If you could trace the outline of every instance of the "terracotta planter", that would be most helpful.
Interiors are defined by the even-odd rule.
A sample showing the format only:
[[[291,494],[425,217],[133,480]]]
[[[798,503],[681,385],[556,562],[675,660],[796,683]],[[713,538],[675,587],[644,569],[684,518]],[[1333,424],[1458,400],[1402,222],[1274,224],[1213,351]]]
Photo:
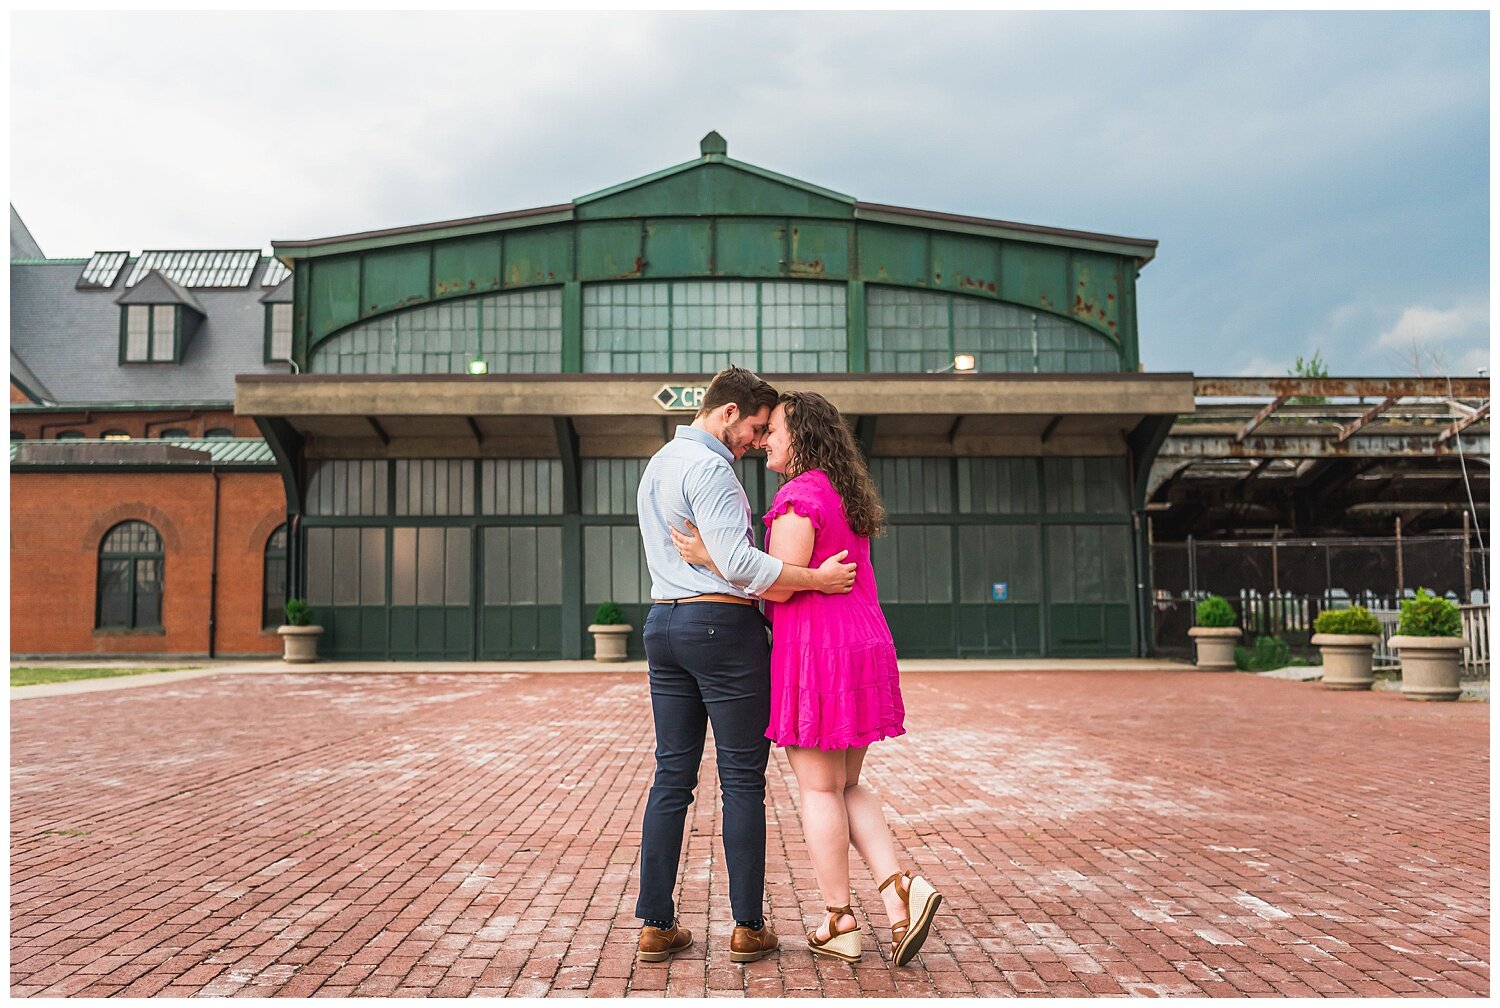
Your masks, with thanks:
[[[1432,637],[1397,635],[1389,639],[1390,646],[1398,651],[1400,657],[1402,681],[1401,691],[1404,699],[1432,701],[1454,701],[1461,693],[1460,677],[1463,651],[1468,645],[1464,639],[1455,637]]]
[[[1324,688],[1339,690],[1369,690],[1374,684],[1373,662],[1373,648],[1383,639],[1379,635],[1313,634],[1310,642],[1321,650],[1323,665],[1322,684]]]
[[[304,663],[317,661],[317,638],[323,632],[323,627],[316,625],[281,625],[276,632],[283,638],[284,646],[283,661],[290,663]]]
[[[628,638],[633,628],[630,624],[590,624],[587,629],[594,636],[595,646],[595,660],[599,662],[617,662],[626,660]]]
[[[1196,667],[1206,671],[1232,671],[1236,669],[1234,649],[1241,632],[1239,627],[1193,627],[1187,632],[1196,642]]]

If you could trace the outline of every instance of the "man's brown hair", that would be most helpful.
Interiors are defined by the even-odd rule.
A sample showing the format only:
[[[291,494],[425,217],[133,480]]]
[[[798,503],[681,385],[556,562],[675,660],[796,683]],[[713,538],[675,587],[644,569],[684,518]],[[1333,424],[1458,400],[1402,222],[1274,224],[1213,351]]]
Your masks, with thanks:
[[[707,388],[697,415],[704,416],[730,403],[734,403],[743,416],[753,416],[766,407],[774,409],[778,401],[778,394],[776,389],[751,371],[731,364],[716,374]]]

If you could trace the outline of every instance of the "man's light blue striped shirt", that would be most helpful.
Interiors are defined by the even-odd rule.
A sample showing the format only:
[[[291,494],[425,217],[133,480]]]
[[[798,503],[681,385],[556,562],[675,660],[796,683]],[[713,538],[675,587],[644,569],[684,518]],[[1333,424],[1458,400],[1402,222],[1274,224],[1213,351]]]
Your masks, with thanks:
[[[733,456],[727,447],[706,431],[686,425],[676,427],[675,438],[656,453],[645,468],[637,494],[638,514],[654,599],[667,600],[717,593],[753,597],[768,589],[780,575],[783,562],[754,547],[748,498],[732,468]],[[719,577],[710,569],[683,562],[671,541],[669,526],[684,530],[689,519],[697,526],[711,557],[725,577]]]

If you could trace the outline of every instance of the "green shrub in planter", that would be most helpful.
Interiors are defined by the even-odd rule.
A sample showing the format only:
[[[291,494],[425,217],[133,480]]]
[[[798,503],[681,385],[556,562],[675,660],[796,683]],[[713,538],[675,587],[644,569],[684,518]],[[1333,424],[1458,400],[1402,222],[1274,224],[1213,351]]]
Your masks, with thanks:
[[[1204,627],[1230,627],[1236,624],[1236,616],[1232,607],[1222,596],[1212,595],[1198,603],[1196,615],[1198,625]]]
[[[616,602],[608,601],[599,605],[594,616],[593,623],[600,625],[621,625],[627,623],[622,611]]]
[[[305,599],[293,598],[286,602],[284,608],[287,624],[293,626],[307,626],[312,624],[312,611]]]
[[[1354,605],[1346,609],[1326,610],[1319,613],[1314,622],[1314,634],[1355,635],[1379,635],[1383,632],[1379,621],[1362,606]]]
[[[1416,596],[1401,603],[1399,622],[1396,633],[1401,636],[1430,637],[1462,637],[1462,622],[1459,608],[1453,603],[1423,588],[1419,588]]]

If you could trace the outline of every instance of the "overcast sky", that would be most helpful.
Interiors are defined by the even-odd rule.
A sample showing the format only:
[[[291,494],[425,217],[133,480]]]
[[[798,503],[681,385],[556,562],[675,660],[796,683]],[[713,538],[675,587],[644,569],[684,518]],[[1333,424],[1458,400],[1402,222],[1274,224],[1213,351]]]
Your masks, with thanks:
[[[97,250],[238,248],[554,204],[694,158],[710,128],[726,136],[730,156],[868,201],[1160,240],[1158,253],[1139,278],[1139,321],[1146,370],[1278,375],[1318,349],[1336,374],[1472,373],[1489,365],[1488,13],[670,14],[492,15],[312,14],[199,15],[76,13],[11,15],[11,201],[48,256],[86,256]]]

